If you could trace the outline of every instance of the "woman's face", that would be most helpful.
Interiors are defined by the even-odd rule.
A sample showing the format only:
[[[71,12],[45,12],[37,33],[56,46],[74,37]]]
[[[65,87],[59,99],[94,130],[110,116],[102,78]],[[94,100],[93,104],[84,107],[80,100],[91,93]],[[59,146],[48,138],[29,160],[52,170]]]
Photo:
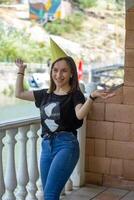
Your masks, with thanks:
[[[52,70],[52,78],[57,88],[58,87],[62,87],[69,86],[69,81],[72,75],[70,67],[68,66],[65,60],[61,60],[57,62],[56,62],[53,67]]]

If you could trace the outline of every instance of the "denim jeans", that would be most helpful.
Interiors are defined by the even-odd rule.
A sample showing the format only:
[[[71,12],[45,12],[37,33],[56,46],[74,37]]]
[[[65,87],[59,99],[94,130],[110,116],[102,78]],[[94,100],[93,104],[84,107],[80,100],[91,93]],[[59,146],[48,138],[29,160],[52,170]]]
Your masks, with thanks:
[[[71,174],[76,165],[77,162],[79,158],[79,144],[76,137],[72,132],[67,132],[63,131],[58,133],[54,133],[52,137],[48,138],[48,137],[43,138],[42,143],[42,148],[40,162],[40,166],[41,178],[43,187],[44,195],[44,200],[59,200],[60,196],[60,194]]]

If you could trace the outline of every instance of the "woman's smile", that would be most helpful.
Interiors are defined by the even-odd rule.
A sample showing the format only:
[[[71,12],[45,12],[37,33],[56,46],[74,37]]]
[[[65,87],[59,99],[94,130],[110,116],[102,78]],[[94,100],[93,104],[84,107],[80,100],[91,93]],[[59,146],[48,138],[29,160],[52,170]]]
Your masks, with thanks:
[[[56,86],[60,86],[58,85],[62,86],[69,85],[69,81],[71,76],[71,71],[70,69],[64,60],[62,60],[56,63],[55,64],[52,70],[52,76],[54,83],[55,81]]]

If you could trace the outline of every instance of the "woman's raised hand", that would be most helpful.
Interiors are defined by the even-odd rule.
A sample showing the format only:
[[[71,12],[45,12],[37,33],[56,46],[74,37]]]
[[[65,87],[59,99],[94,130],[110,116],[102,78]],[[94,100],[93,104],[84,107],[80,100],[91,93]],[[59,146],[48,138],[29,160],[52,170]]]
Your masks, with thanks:
[[[115,92],[110,92],[110,90],[94,90],[96,91],[92,92],[91,96],[94,97],[99,97],[103,99],[107,99],[112,97],[116,95]]]
[[[27,65],[23,63],[25,62],[21,59],[17,59],[16,58],[15,63],[19,69],[20,71],[24,71],[27,66]]]

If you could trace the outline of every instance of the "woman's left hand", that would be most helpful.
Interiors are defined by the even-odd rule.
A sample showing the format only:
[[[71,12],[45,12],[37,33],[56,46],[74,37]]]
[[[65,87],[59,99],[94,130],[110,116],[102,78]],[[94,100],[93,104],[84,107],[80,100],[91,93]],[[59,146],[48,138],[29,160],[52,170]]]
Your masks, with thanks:
[[[92,92],[91,95],[93,97],[99,97],[103,99],[107,99],[112,97],[116,95],[115,92],[111,92],[108,90],[96,90]]]

